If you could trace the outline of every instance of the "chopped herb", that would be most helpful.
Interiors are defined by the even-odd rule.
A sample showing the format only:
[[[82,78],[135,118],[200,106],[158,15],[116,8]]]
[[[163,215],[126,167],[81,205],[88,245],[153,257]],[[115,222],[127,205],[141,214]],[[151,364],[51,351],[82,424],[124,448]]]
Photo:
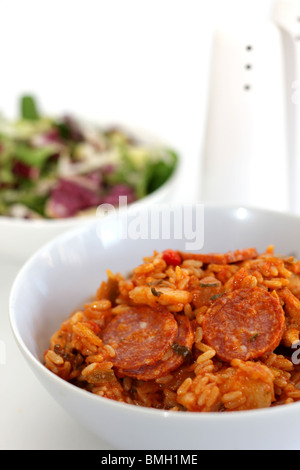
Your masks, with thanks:
[[[53,147],[49,146],[45,146],[42,148],[35,148],[31,147],[27,144],[17,143],[14,150],[14,155],[17,160],[31,167],[41,168],[45,163],[54,153]]]
[[[219,293],[221,294],[217,294],[210,297],[212,298],[209,299],[214,300],[215,300],[224,295],[222,294],[224,293]]]
[[[152,287],[151,290],[152,294],[157,297],[160,297],[163,293],[159,291],[156,290],[155,287]]]
[[[260,336],[260,335],[261,334],[257,333],[255,334],[250,338],[250,342],[253,342],[256,338]]]
[[[100,371],[102,370],[98,371],[97,371],[92,374],[91,375],[89,379],[90,380],[92,384],[102,384],[107,382],[111,382],[115,380],[115,376],[113,370],[107,370]]]
[[[200,282],[200,287],[205,287],[203,288],[210,287],[217,287],[220,285],[217,283],[204,283]]]
[[[154,281],[147,283],[147,286],[156,286],[162,283],[162,279],[159,280],[155,281]]]
[[[183,345],[179,345],[178,343],[174,343],[172,346],[172,350],[185,359],[190,359],[192,354],[190,349],[187,347]]]

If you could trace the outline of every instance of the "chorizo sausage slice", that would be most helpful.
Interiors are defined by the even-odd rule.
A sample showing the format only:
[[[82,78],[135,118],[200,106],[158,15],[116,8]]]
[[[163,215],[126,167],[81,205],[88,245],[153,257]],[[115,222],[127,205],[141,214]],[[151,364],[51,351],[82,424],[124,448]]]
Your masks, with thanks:
[[[188,253],[180,252],[180,257],[181,255],[182,260],[187,260],[191,259],[203,262],[203,264],[218,264],[223,265],[235,263],[252,259],[257,257],[259,252],[254,248],[247,248],[247,249],[231,251],[223,254],[221,253],[211,253],[207,254],[197,253],[191,254],[193,253]]]
[[[145,381],[152,380],[162,377],[179,368],[184,362],[191,351],[194,341],[194,334],[190,320],[185,315],[177,315],[178,327],[178,334],[175,340],[164,355],[164,357],[153,365],[143,365],[142,367],[135,369],[119,369],[118,373],[122,376],[127,376]]]
[[[278,297],[261,288],[256,287],[247,289],[237,289],[230,293],[225,294],[214,302],[208,310],[202,324],[204,337],[204,341],[215,350],[218,357],[222,360],[228,362],[236,358],[246,361],[250,359],[255,359],[266,353],[274,350],[280,344],[285,328],[285,314]]]
[[[103,344],[113,346],[116,354],[113,360],[115,368],[128,368],[133,369],[138,368],[145,364],[150,365],[154,364],[161,359],[178,334],[178,325],[173,314],[163,307],[156,309],[144,306],[139,307],[132,307],[122,314],[116,316],[110,321],[103,332]]]

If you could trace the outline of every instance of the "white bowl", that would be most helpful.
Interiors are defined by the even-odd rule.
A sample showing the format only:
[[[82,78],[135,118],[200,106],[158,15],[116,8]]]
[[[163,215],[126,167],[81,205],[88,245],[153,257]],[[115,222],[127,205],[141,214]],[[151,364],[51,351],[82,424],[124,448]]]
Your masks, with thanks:
[[[35,220],[17,219],[0,216],[0,259],[20,264],[22,264],[38,249],[57,236],[68,230],[96,219],[96,216],[71,217],[66,219],[43,220]],[[182,162],[179,154],[178,164],[171,176],[164,184],[152,193],[130,205],[138,207],[148,207],[155,204],[162,203],[167,203],[171,201],[176,187],[180,179]],[[129,135],[135,136],[145,143],[161,145],[167,148],[173,148],[171,144],[165,142],[160,138],[152,135],[145,130],[132,127],[121,126],[123,130],[127,131]],[[102,128],[109,127],[107,123],[101,123]]]
[[[287,449],[299,440],[300,403],[259,410],[228,413],[197,413],[164,411],[139,407],[120,403],[94,395],[62,380],[45,368],[41,361],[44,352],[48,347],[50,337],[71,312],[96,292],[101,280],[106,279],[106,269],[125,273],[140,263],[143,257],[152,254],[153,250],[174,249],[185,250],[192,231],[187,227],[184,239],[174,239],[174,230],[182,227],[178,217],[171,218],[171,239],[142,239],[130,232],[132,237],[118,237],[119,229],[127,228],[123,233],[128,234],[128,221],[136,220],[124,213],[110,216],[98,223],[90,223],[62,235],[37,252],[21,269],[13,286],[10,299],[10,319],[13,332],[21,351],[39,380],[60,405],[86,428],[113,447],[119,449],[169,450],[248,449]],[[300,218],[292,215],[240,207],[208,207],[204,210],[204,252],[220,252],[253,246],[262,252],[271,244],[275,245],[276,252],[300,256]],[[162,220],[167,220],[165,209]],[[201,218],[197,227],[201,231]]]

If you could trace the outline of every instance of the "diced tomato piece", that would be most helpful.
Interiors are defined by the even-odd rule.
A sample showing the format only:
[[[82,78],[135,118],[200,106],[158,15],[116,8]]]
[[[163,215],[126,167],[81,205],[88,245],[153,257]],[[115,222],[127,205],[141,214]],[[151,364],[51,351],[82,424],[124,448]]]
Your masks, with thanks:
[[[170,249],[163,251],[163,258],[165,262],[169,265],[176,266],[181,264],[181,261],[182,263],[181,257],[178,253],[171,249]]]

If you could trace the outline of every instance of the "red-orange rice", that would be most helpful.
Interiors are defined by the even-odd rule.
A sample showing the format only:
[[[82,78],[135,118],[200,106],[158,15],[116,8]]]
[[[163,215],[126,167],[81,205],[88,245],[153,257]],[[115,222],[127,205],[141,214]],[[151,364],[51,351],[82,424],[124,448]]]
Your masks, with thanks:
[[[129,404],[175,411],[210,412],[235,411],[271,407],[300,401],[300,366],[292,358],[294,351],[293,346],[299,342],[300,328],[300,262],[294,258],[275,254],[272,245],[264,253],[245,259],[221,261],[216,258],[207,259],[205,263],[197,256],[181,256],[179,264],[167,264],[163,253],[155,252],[152,256],[145,258],[142,264],[134,268],[132,274],[128,277],[108,271],[106,280],[102,282],[93,300],[85,304],[65,321],[51,338],[49,348],[45,353],[45,366],[61,378],[97,395]],[[176,369],[150,380],[144,380],[118,373],[114,366],[115,348],[103,342],[103,332],[112,319],[138,304],[155,309],[159,306],[174,315],[183,315],[189,319],[193,330],[193,344],[189,355]],[[260,288],[278,297],[284,313],[285,325],[278,347],[254,359],[242,360],[237,357],[228,362],[220,359],[214,348],[206,342],[202,326],[209,310],[221,295],[227,295],[237,289],[250,289]],[[171,356],[169,351],[163,360],[165,365]]]

